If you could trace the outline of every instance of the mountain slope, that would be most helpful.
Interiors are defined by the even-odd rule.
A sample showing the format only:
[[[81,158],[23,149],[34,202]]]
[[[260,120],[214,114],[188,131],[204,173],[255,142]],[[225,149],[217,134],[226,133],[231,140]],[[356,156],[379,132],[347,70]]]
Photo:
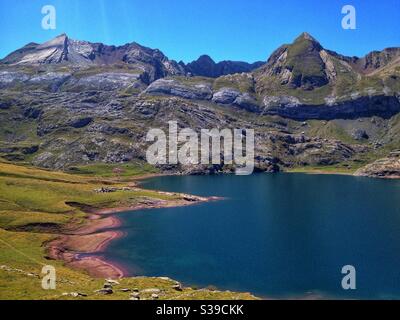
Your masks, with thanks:
[[[145,71],[149,82],[153,81],[160,78],[173,75],[185,75],[187,74],[210,77],[215,77],[240,72],[248,72],[253,70],[262,65],[262,61],[251,64],[245,62],[235,61],[224,61],[216,63],[208,56],[202,56],[197,60],[186,65],[182,62],[178,63],[176,61],[168,59],[160,50],[147,48],[136,43],[132,43],[121,46],[110,46],[99,43],[93,43],[71,39],[65,34],[61,34],[55,38],[42,44],[31,43],[5,57],[0,63],[13,66],[33,66],[58,64],[71,65],[75,67],[101,66],[119,64],[129,64]]]
[[[202,55],[196,60],[186,65],[186,70],[192,74],[195,75],[214,78],[230,74],[246,72],[250,72],[264,64],[264,62],[256,62],[251,64],[249,63],[237,61],[222,61],[216,64],[213,59],[207,55]]]
[[[136,43],[133,43],[118,47],[84,41],[72,40],[67,35],[63,34],[41,45],[31,44],[10,54],[0,62],[4,64],[15,66],[34,66],[60,64],[81,68],[83,67],[122,64],[128,64],[135,67],[143,73],[150,82],[165,76],[185,73],[184,69],[174,61],[167,58],[161,51],[144,47]]]
[[[254,72],[256,93],[264,108],[264,112],[302,119],[313,118],[322,119],[340,117],[370,116],[374,114],[380,114],[388,117],[400,111],[399,92],[400,49],[393,48],[371,53],[364,58],[348,57],[342,56],[334,52],[323,48],[320,43],[307,33],[302,33],[291,45],[283,45],[274,52],[268,60],[266,64]]]

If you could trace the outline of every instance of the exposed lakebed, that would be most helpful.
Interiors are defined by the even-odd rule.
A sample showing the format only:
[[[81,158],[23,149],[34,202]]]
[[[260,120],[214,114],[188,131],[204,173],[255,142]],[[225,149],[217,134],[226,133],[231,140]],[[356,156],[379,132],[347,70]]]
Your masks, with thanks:
[[[224,200],[182,207],[142,210],[117,214],[123,225],[117,228],[126,235],[110,243],[103,256],[124,266],[128,275],[167,276],[189,285],[202,287],[210,284],[220,289],[250,292],[261,297],[285,298],[289,297],[298,298],[309,296],[343,298],[400,298],[400,181],[336,175],[278,174],[257,174],[250,176],[223,175],[219,176],[172,176],[151,178],[141,183],[145,188],[186,193],[203,196],[221,196]],[[357,272],[357,289],[344,291],[341,286],[343,275],[340,271],[344,265],[353,265]]]

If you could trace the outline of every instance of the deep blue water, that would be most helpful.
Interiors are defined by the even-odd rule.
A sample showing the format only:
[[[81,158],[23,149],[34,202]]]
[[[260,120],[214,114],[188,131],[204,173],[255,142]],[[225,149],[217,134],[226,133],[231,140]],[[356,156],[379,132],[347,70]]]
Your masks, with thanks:
[[[153,189],[182,192],[206,196],[223,196],[225,200],[178,208],[144,210],[117,214],[123,222],[122,230],[126,232],[127,236],[112,242],[105,253],[106,257],[125,266],[130,275],[168,276],[189,285],[204,286],[211,285],[224,289],[250,292],[263,297],[302,297],[310,293],[336,298],[400,298],[400,181],[393,181],[335,175],[277,174],[256,174],[251,176],[178,176],[153,178],[143,182],[143,186]],[[342,275],[341,270],[344,265],[352,265],[357,269],[356,290],[343,290],[341,286]]]

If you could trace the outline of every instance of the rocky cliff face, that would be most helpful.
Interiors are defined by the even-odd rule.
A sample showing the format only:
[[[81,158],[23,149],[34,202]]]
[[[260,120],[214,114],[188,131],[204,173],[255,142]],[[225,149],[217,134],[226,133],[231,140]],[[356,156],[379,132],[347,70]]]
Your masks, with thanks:
[[[272,115],[277,115],[298,120],[316,119],[321,120],[344,119],[354,119],[366,117],[379,116],[385,118],[390,118],[400,112],[400,97],[396,96],[391,96],[378,95],[372,96],[355,97],[351,100],[319,105],[310,105],[302,103],[297,99],[290,97],[281,96],[265,97],[264,102],[264,108],[261,112]]]
[[[355,174],[357,176],[362,176],[378,178],[390,178],[395,179],[393,178],[400,179],[400,151],[394,151],[389,157],[380,159],[356,171]]]
[[[393,63],[399,62],[400,56],[400,48],[387,48],[381,51],[373,51],[369,53],[364,57],[361,58],[355,57],[350,58],[341,56],[341,58],[347,61],[356,69],[360,72],[364,74],[369,74],[373,73],[377,70],[381,69]]]
[[[263,103],[265,113],[276,114],[297,119],[322,119],[351,118],[375,115],[389,117],[399,111],[400,84],[399,80],[400,70],[400,48],[387,48],[381,52],[373,52],[362,58],[342,56],[325,48],[309,34],[303,33],[291,45],[283,45],[272,54],[265,65],[254,72],[256,94]]]

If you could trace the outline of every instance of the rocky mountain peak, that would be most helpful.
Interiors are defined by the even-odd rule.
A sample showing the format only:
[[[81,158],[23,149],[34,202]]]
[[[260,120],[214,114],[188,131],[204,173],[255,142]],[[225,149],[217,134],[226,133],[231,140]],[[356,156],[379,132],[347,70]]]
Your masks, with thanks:
[[[318,52],[324,49],[323,48],[319,42],[313,37],[309,34],[305,32],[304,32],[294,40],[294,42],[289,46],[289,50],[293,51],[293,55],[299,55],[311,53],[316,51],[317,52]]]
[[[307,32],[304,32],[302,33],[297,37],[295,41],[305,40],[309,40],[309,41],[318,43],[318,42],[312,35]]]
[[[186,70],[192,74],[197,75],[216,78],[225,75],[237,73],[250,72],[264,64],[265,63],[259,61],[251,64],[246,62],[225,60],[217,63],[209,56],[204,54],[202,55],[196,60],[186,65]]]
[[[249,72],[257,68],[264,63],[258,62],[251,64],[245,62],[235,61],[224,61],[217,63],[208,55],[202,55],[197,60],[186,65],[182,62],[178,63],[176,61],[168,59],[159,49],[152,49],[141,45],[135,42],[129,43],[122,46],[111,46],[100,43],[94,43],[71,39],[64,33],[42,44],[31,43],[11,53],[7,57],[0,61],[0,64],[17,65],[29,65],[62,64],[73,65],[74,68],[85,67],[93,65],[109,65],[125,63],[139,70],[143,70],[143,80],[148,83],[160,78],[171,75],[184,75],[188,73],[199,76],[216,77],[223,75],[236,73]]]
[[[208,55],[204,54],[200,56],[197,60],[198,62],[205,63],[215,64],[215,61]]]
[[[275,78],[282,85],[292,88],[300,88],[307,90],[311,90],[315,88],[323,86],[329,82],[328,72],[326,72],[326,53],[318,41],[309,34],[304,32],[294,40],[292,44],[282,46],[273,53],[268,60],[266,66],[262,68],[262,72],[265,76]]]

